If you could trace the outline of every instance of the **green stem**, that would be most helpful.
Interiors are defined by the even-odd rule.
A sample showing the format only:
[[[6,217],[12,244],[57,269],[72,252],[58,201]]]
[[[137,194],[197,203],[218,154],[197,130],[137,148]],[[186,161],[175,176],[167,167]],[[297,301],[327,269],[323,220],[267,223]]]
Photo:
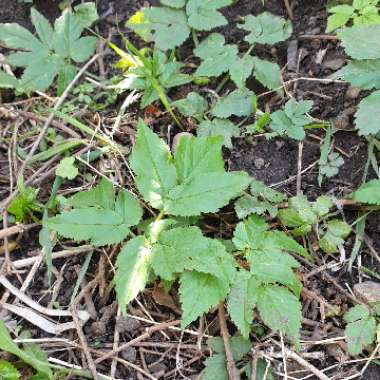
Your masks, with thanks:
[[[192,37],[195,47],[198,47],[199,43],[198,37],[196,33],[196,30],[195,29],[191,29]]]

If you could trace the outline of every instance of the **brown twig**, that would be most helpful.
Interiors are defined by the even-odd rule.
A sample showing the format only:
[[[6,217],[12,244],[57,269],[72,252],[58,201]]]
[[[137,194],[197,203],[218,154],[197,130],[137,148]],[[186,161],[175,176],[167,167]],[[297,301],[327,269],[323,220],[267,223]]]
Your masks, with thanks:
[[[227,369],[230,380],[240,380],[240,375],[235,365],[230,345],[229,338],[230,337],[228,331],[225,316],[224,304],[220,303],[218,307],[218,315],[220,328],[223,341],[224,345],[227,363]]]
[[[16,234],[21,233],[28,230],[33,228],[37,226],[39,226],[39,224],[35,223],[32,224],[24,225],[23,224],[17,225],[0,230],[0,239],[5,239],[3,238],[9,237]]]
[[[321,34],[317,35],[300,35],[299,34],[298,39],[316,39],[333,40],[338,40],[338,37],[334,35],[324,35]]]
[[[293,20],[294,20],[294,16],[292,8],[289,2],[289,0],[284,0],[285,6],[290,19]]]

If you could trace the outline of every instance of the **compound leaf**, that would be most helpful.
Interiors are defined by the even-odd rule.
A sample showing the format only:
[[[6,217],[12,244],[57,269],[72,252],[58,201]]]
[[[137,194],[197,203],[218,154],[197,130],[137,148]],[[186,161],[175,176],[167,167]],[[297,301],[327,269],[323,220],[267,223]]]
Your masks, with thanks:
[[[236,45],[225,44],[225,40],[224,36],[218,33],[213,33],[201,42],[194,50],[194,54],[203,60],[195,73],[196,76],[204,76],[208,77],[217,76],[229,71],[231,67],[235,64],[237,58],[238,50]]]
[[[365,347],[373,342],[375,338],[376,328],[376,321],[374,317],[368,316],[359,319],[355,321],[348,323],[345,329],[345,333],[347,344],[348,350],[350,354],[355,356],[361,353]]]
[[[203,30],[208,31],[212,29],[217,27],[222,26],[228,23],[227,19],[218,11],[219,8],[227,6],[231,4],[233,0],[188,0],[186,7],[186,11],[188,16],[188,22],[191,27],[197,30]]]
[[[194,272],[184,272],[180,278],[180,286],[179,290],[183,313],[181,325],[183,329],[204,313],[208,312],[210,308],[215,306],[220,302],[224,300],[229,291],[229,283],[209,274]]]
[[[301,310],[301,306],[297,298],[288,290],[286,288],[274,285],[268,285],[260,290],[257,305],[261,317],[268,326],[275,331],[278,331],[285,335],[297,346],[299,345],[301,323],[302,317]]]
[[[147,247],[147,243],[144,236],[139,236],[129,241],[122,249],[118,255],[116,264],[117,268],[115,279],[115,285],[119,308],[124,312],[126,311],[126,307],[145,287],[149,279],[151,256],[152,254],[150,248]]]
[[[130,158],[130,163],[131,167],[135,173],[135,177],[136,185],[146,201],[147,201],[154,207],[160,209],[163,207],[163,199],[175,185],[177,180],[176,170],[169,148],[163,141],[140,120],[139,122],[136,140]]]
[[[81,197],[77,195],[72,203],[81,205],[82,206],[48,219],[47,223],[49,227],[55,230],[62,236],[73,239],[77,241],[86,240],[90,240],[93,244],[98,246],[118,243],[124,239],[130,232],[130,227],[137,225],[142,217],[142,210],[138,203],[131,193],[124,190],[120,191],[116,199],[112,198],[108,201],[103,200],[104,195],[99,196],[99,190],[82,193]],[[94,200],[98,198],[102,199],[102,204],[93,204]],[[100,184],[99,189],[108,188],[104,185]],[[109,190],[105,194],[112,194]],[[88,194],[88,199],[85,198]]]
[[[69,179],[70,180],[74,179],[78,174],[79,173],[78,168],[74,165],[75,159],[74,157],[67,157],[63,159],[62,159],[58,165],[56,171],[56,175],[60,176],[60,177]]]
[[[225,97],[219,98],[216,104],[212,110],[213,115],[219,118],[227,118],[233,115],[239,116],[239,117],[251,115],[255,110],[255,95],[253,92],[246,89],[237,89]]]
[[[99,17],[97,12],[96,5],[94,2],[85,2],[74,7],[75,12],[75,16],[82,28],[87,28],[91,26]]]
[[[196,92],[190,92],[185,99],[181,99],[173,102],[172,105],[177,108],[179,112],[185,116],[189,117],[193,117],[199,121],[203,119],[204,114],[208,108],[208,104],[206,100]]]
[[[380,106],[379,108],[380,100],[380,90],[377,90],[362,100],[359,104],[358,109],[355,115],[355,124],[358,130],[360,135],[376,135],[380,130]]]
[[[240,130],[238,126],[237,126],[229,120],[225,119],[220,119],[216,118],[211,121],[209,120],[203,120],[198,127],[197,132],[198,136],[222,136],[224,141],[223,140],[223,145],[232,150],[232,137],[240,137]]]
[[[144,8],[140,11],[139,11],[128,20],[127,25],[129,27],[133,30],[142,38],[147,42],[152,41],[156,43],[156,47],[165,51],[176,47],[182,44],[188,37],[190,32],[185,11],[181,9],[168,8],[162,7],[152,7],[150,8]]]
[[[239,27],[249,32],[249,33],[244,39],[251,44],[256,44],[256,43],[272,45],[285,40],[289,38],[292,33],[292,27],[291,22],[285,20],[268,12],[264,12],[256,16],[249,15],[244,18],[245,23]]]

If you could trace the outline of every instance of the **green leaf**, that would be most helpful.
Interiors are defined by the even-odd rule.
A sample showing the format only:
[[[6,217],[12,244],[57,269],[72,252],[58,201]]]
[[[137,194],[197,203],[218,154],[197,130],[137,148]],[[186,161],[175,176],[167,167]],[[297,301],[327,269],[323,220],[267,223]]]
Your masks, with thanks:
[[[225,119],[220,119],[216,118],[211,121],[209,120],[203,120],[198,127],[197,132],[198,136],[222,136],[224,141],[223,140],[223,145],[230,149],[233,149],[232,142],[232,137],[240,137],[240,128],[230,121]]]
[[[360,186],[358,190],[356,190],[353,194],[353,199],[358,202],[366,204],[380,205],[380,180],[378,180],[374,179]]]
[[[320,171],[320,175],[330,178],[338,174],[339,172],[339,168],[344,164],[344,160],[340,154],[336,152],[331,152],[327,157],[327,161],[323,164],[319,166]]]
[[[56,171],[56,175],[60,176],[60,177],[69,179],[70,180],[74,179],[78,174],[79,173],[78,168],[74,165],[75,159],[74,157],[67,157],[63,159],[62,159],[58,165]]]
[[[177,108],[179,112],[185,116],[189,117],[193,117],[199,121],[203,119],[204,114],[208,108],[208,104],[206,100],[196,92],[190,92],[185,99],[181,99],[173,102],[172,106]]]
[[[49,22],[45,17],[34,8],[32,8],[31,11],[31,20],[42,43],[50,48],[52,48],[52,43],[54,31]]]
[[[326,196],[319,196],[315,202],[313,202],[312,207],[313,211],[319,216],[322,217],[328,214],[329,210],[333,207],[333,203],[330,197]]]
[[[176,171],[170,151],[167,145],[140,120],[139,122],[136,140],[130,158],[130,164],[135,174],[135,181],[138,188],[144,199],[152,205],[152,207],[160,209],[163,208],[163,199],[176,184],[177,178]]]
[[[345,329],[345,334],[347,343],[348,351],[351,355],[355,356],[361,353],[366,346],[373,343],[375,339],[376,331],[376,321],[374,317],[368,316],[359,319],[355,321],[348,323]]]
[[[144,236],[138,236],[129,241],[122,249],[118,255],[116,264],[117,268],[115,278],[114,278],[118,304],[118,305],[125,314],[127,305],[137,296],[140,291],[144,290],[149,278],[150,266],[152,255],[151,249],[147,247],[147,242]]]
[[[48,220],[48,226],[56,231],[61,235],[67,238],[71,238],[77,241],[86,240],[90,240],[92,244],[99,246],[120,243],[130,232],[130,227],[137,225],[141,219],[142,215],[142,209],[131,193],[125,190],[120,191],[115,201],[114,197],[97,205],[92,205],[92,203],[100,191],[98,190],[84,193],[79,199],[82,201],[84,206],[63,213]],[[72,203],[79,203],[77,196]],[[105,187],[103,184],[99,185],[101,189]],[[106,194],[110,193],[109,189]]]
[[[75,15],[75,17],[79,23],[82,27],[83,28],[89,28],[94,22],[98,20],[99,17],[97,12],[96,5],[94,2],[85,2],[74,7]]]
[[[76,68],[72,65],[64,65],[66,66],[62,67],[58,74],[57,88],[57,92],[58,96],[62,95],[65,90],[70,83],[74,78],[77,72]]]
[[[311,101],[302,101],[298,102],[292,99],[285,104],[285,109],[274,112],[271,116],[272,121],[271,128],[280,135],[286,135],[291,138],[298,140],[304,139],[305,135],[304,127],[312,121],[305,115],[312,108],[313,102]]]
[[[174,187],[169,193],[168,198],[165,204],[165,210],[168,214],[184,216],[200,215],[202,213],[211,212],[215,212],[227,204],[232,199],[237,197],[250,183],[250,178],[248,174],[244,172],[224,173],[214,172],[201,174],[191,180],[185,184]],[[217,198],[214,194],[218,194]]]
[[[4,322],[0,319],[0,349],[11,354],[15,355],[38,371],[46,375],[48,379],[53,379],[53,374],[51,370],[48,362],[44,355],[41,355],[41,351],[34,345],[27,350],[21,350],[13,341],[6,327]]]
[[[338,246],[343,245],[344,243],[344,239],[351,233],[351,229],[349,225],[345,222],[340,220],[335,219],[331,220],[327,223],[327,231],[319,241],[319,245],[322,250],[327,253],[334,253],[338,251]]]
[[[380,24],[378,25],[371,25],[355,26],[338,31],[337,35],[346,51],[348,55],[355,59],[380,59],[380,40],[378,36],[380,32]]]
[[[216,104],[212,110],[213,115],[219,118],[227,118],[233,115],[239,116],[239,117],[252,115],[251,114],[255,111],[254,106],[255,94],[251,91],[245,89],[243,90],[237,89],[225,97],[219,98]]]
[[[227,253],[223,244],[215,240],[205,238],[198,227],[180,227],[161,232],[158,238],[157,243],[153,248],[153,253],[152,266],[155,274],[168,281],[174,280],[176,276],[186,270],[192,270],[213,275],[228,283],[233,279],[235,271],[235,266],[233,258]]]
[[[229,341],[232,355],[234,360],[238,361],[242,360],[245,355],[249,352],[253,344],[248,340],[240,336],[236,335],[229,338]],[[220,336],[209,338],[207,342],[210,347],[215,353],[220,354],[225,354],[225,348],[223,340]]]
[[[248,339],[253,318],[253,310],[257,302],[259,282],[247,271],[241,269],[236,275],[229,294],[227,302],[227,306],[229,314],[232,320],[238,328],[240,332],[245,339]]]
[[[229,68],[231,78],[234,82],[238,88],[244,89],[246,84],[246,80],[251,76],[254,66],[254,56],[246,55],[241,58],[239,56],[235,61],[233,65]]]
[[[34,212],[41,212],[42,208],[38,202],[37,197],[39,190],[35,188],[31,187],[26,187],[25,189],[21,189],[20,193],[13,200],[8,207],[7,210],[9,213],[15,216],[17,222],[22,222],[26,220]]]
[[[136,32],[143,39],[148,42],[153,41],[156,45],[156,47],[165,51],[179,46],[188,38],[190,31],[187,21],[187,17],[185,11],[180,9],[176,9],[159,7],[153,7],[149,8],[144,8],[140,11],[139,11],[128,20],[127,26]]]
[[[281,88],[282,84],[281,79],[281,72],[280,68],[277,63],[270,62],[266,60],[262,60],[256,57],[253,57],[254,67],[254,75],[259,82],[264,86],[272,90]]]
[[[197,46],[194,50],[194,54],[202,60],[201,64],[195,72],[195,76],[203,76],[207,77],[218,76],[230,70],[236,62],[238,53],[238,49],[236,45],[226,45],[224,36],[218,33],[212,33]]]
[[[343,79],[349,82],[354,86],[363,89],[367,90],[375,88],[380,90],[380,59],[375,60],[374,59],[370,60],[362,60],[349,62],[346,66],[339,70],[334,76],[334,77]]]
[[[26,29],[18,24],[14,23],[6,23],[4,24],[0,24],[0,39],[7,47],[17,49],[23,49],[27,51],[45,51],[45,46],[35,36]]]
[[[3,380],[17,380],[20,378],[20,374],[16,368],[9,362],[4,360],[0,360],[0,379]]]
[[[0,71],[0,88],[16,88],[18,85],[18,79],[9,74],[1,70]]]
[[[290,21],[286,21],[282,18],[274,15],[268,12],[264,12],[256,16],[249,15],[244,18],[245,23],[239,27],[249,32],[249,33],[244,39],[252,45],[257,43],[262,44],[267,44],[272,45],[285,40],[289,38],[292,33],[292,26]]]
[[[70,58],[76,62],[78,63],[82,63],[88,60],[94,52],[96,47],[97,41],[96,37],[91,36],[87,36],[81,38],[74,41],[70,51]]]
[[[272,203],[278,203],[283,202],[286,200],[286,196],[280,192],[273,189],[267,186],[262,182],[257,180],[253,180],[250,187],[250,191],[252,195],[257,196]]]
[[[345,25],[355,14],[354,7],[351,6],[346,4],[342,4],[344,5],[340,5],[333,7],[332,7],[327,11],[332,14],[328,18],[328,22],[326,30],[327,34]]]
[[[370,316],[369,311],[367,307],[363,305],[357,305],[353,307],[344,315],[344,320],[349,323],[357,321],[361,319],[364,319],[369,317]]]
[[[181,183],[187,183],[202,174],[206,174],[212,172],[217,173],[224,173],[224,163],[222,155],[222,149],[223,139],[219,136],[212,137],[194,137],[181,139],[175,154],[175,164],[178,178]]]
[[[186,12],[188,16],[188,22],[191,27],[197,30],[202,30],[209,31],[214,28],[225,25],[229,22],[227,20],[218,10],[219,8],[227,6],[231,4],[233,0],[188,0],[186,7]]]
[[[281,332],[285,335],[297,346],[299,345],[301,323],[302,317],[301,310],[301,306],[297,298],[285,288],[273,285],[270,285],[260,290],[257,305],[261,318],[272,330]]]
[[[183,329],[204,313],[208,312],[212,308],[225,299],[229,291],[229,283],[209,274],[194,272],[184,272],[180,278],[180,286],[179,290],[181,303],[183,312],[181,325]]]
[[[380,106],[379,108],[380,100],[380,90],[379,90],[372,93],[361,101],[359,104],[358,109],[355,115],[355,125],[359,131],[359,135],[376,135],[380,130]]]
[[[161,4],[171,7],[176,8],[182,8],[186,5],[186,1],[188,0],[160,0]]]
[[[229,380],[229,375],[228,377],[226,358],[224,354],[215,354],[210,357],[206,359],[204,363],[205,367],[204,372],[203,370],[201,380]]]
[[[235,202],[235,211],[239,219],[243,219],[253,213],[260,215],[264,215],[267,211],[272,217],[276,216],[278,211],[277,207],[266,201],[260,200],[256,197],[247,194],[240,198]]]

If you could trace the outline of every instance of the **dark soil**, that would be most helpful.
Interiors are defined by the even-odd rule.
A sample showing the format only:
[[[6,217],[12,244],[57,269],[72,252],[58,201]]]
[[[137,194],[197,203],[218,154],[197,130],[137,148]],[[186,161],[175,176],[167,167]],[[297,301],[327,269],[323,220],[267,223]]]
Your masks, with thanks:
[[[334,134],[335,145],[344,155],[345,162],[338,175],[323,182],[322,187],[317,186],[318,165],[311,166],[320,158],[320,133],[317,129],[309,134],[303,145],[302,168],[310,168],[302,175],[301,190],[312,200],[322,194],[329,194],[339,198],[348,194],[361,184],[367,156],[367,141],[354,132],[353,113],[361,95],[353,93],[346,84],[301,80],[289,85],[287,90],[294,98],[312,100],[314,104],[311,114],[314,118],[332,122],[338,132]],[[293,0],[294,32],[290,40],[271,49],[258,48],[254,51],[258,56],[272,60],[284,67],[283,74],[284,82],[298,76],[312,78],[326,78],[346,62],[346,58],[338,42],[321,38],[305,39],[299,36],[324,34],[327,20],[326,0]],[[236,139],[232,150],[226,153],[228,167],[232,170],[244,170],[254,177],[291,195],[296,195],[296,179],[299,156],[299,145],[289,140],[275,139],[268,140],[262,136]],[[119,0],[98,0],[98,11],[103,18],[97,26],[101,34],[107,37],[118,21],[122,31],[135,42],[140,43],[132,33],[124,28],[125,21],[145,3],[156,5],[159,1]],[[236,26],[240,16],[259,13],[265,10],[288,18],[286,9],[281,0],[266,0],[264,7],[261,0],[238,0],[234,6],[227,8],[224,12],[230,23],[230,27],[221,29],[229,43],[241,43],[244,34]],[[93,299],[98,313],[97,319],[89,322],[84,328],[89,344],[110,346],[113,341],[116,308],[114,303],[106,303],[106,298],[98,295]],[[68,305],[83,258],[77,257],[68,260],[57,260],[55,264],[58,273],[65,266],[62,285],[56,299],[60,305]],[[15,22],[30,28],[29,6],[13,0],[0,0],[0,23]],[[47,305],[50,294],[44,291],[48,286],[45,266],[36,273],[36,279],[31,286],[29,295]],[[141,300],[145,308],[158,318],[179,317],[174,310],[166,306],[158,307],[152,300],[151,294],[153,290],[149,289]],[[342,303],[350,302],[342,296],[331,290],[332,286],[319,277],[315,277],[313,287],[328,300],[340,298]],[[367,223],[367,234],[373,241],[374,248],[380,251],[380,216],[371,216]],[[38,0],[34,5],[52,21],[59,15],[58,1]],[[278,109],[285,101],[276,95],[271,94],[260,97],[260,108],[272,111]],[[121,342],[130,340],[143,332],[145,326],[138,323],[133,326],[126,327],[120,338]],[[25,240],[37,240],[37,236],[32,232],[26,235],[20,243],[21,251],[16,252],[16,258],[26,257],[25,253],[32,249]],[[364,376],[366,380],[380,380],[379,366],[371,365]],[[118,377],[125,379],[140,379],[135,372],[119,366]],[[166,136],[168,119],[163,117],[151,124]],[[345,282],[357,283],[357,276],[343,273],[337,280],[345,289]],[[172,357],[162,360],[163,372],[172,371],[176,364]],[[380,271],[366,253],[364,248],[363,263],[376,271]],[[89,269],[89,273],[95,274],[101,254],[96,253],[92,260],[94,267]],[[136,316],[147,317],[135,303],[132,308]],[[191,42],[181,49],[180,56],[187,56],[191,48]],[[147,366],[158,358],[151,354],[145,354]],[[128,360],[141,364],[133,349]],[[155,342],[160,342],[161,334],[155,334],[151,337],[153,350]],[[202,368],[198,362],[191,368],[198,374]],[[36,336],[44,336],[36,329],[25,323],[25,327],[32,328]],[[327,367],[326,363],[315,361],[314,365],[319,368]],[[109,55],[104,61],[113,63],[116,57]],[[7,158],[0,150],[0,162],[6,162]],[[174,99],[184,96],[174,92],[169,95]],[[117,33],[113,29],[114,41],[120,43]],[[310,313],[307,318],[319,320],[317,316]],[[179,337],[169,332],[170,337],[175,341]],[[353,212],[347,216],[353,220],[357,214]],[[132,124],[136,122],[137,116],[132,114]],[[295,47],[295,53],[291,53],[289,45]],[[335,358],[329,358],[327,362],[336,363]],[[194,340],[189,339],[186,343],[194,344]],[[375,175],[370,168],[369,177]],[[185,92],[193,90],[190,85]],[[110,369],[104,365],[105,373]],[[46,295],[41,298],[42,290]],[[0,174],[5,175],[0,167]],[[230,90],[227,84],[225,91]]]

